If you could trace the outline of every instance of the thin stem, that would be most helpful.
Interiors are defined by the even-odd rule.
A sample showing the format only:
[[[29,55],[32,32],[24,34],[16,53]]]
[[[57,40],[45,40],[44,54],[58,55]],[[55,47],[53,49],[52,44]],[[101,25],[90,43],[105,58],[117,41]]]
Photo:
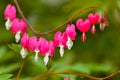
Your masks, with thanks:
[[[25,17],[17,1],[18,0],[13,0],[17,8],[19,13],[23,19],[27,22],[29,29],[33,32],[35,33],[33,34],[40,35],[46,35],[58,30],[59,29],[66,25],[67,24],[81,13],[89,9],[95,8],[98,9],[102,10],[105,16],[106,16],[106,14],[105,10],[100,7],[96,6],[91,6],[84,8],[80,10],[74,14],[72,15],[74,16],[72,16],[66,21],[62,24],[53,29],[49,31],[45,32],[36,31],[28,21]]]
[[[104,80],[115,76],[115,75],[120,74],[120,71],[116,71],[118,72],[115,72],[110,75],[103,78]]]
[[[42,74],[38,76],[31,78],[31,80],[35,80],[41,78],[47,77],[52,75],[61,74],[76,75],[74,76],[84,77],[94,80],[105,80],[115,76],[115,75],[120,74],[120,71],[116,71],[118,72],[113,73],[106,77],[100,78],[95,77],[85,74],[81,74],[69,72],[53,72]]]
[[[29,29],[36,34],[39,32],[35,32],[37,31],[33,29],[32,26],[25,17],[17,1],[18,0],[13,0],[17,8],[19,13],[23,19],[27,22]]]
[[[26,60],[24,60],[17,74],[16,79],[17,80],[19,79],[21,73],[24,66],[26,62]]]

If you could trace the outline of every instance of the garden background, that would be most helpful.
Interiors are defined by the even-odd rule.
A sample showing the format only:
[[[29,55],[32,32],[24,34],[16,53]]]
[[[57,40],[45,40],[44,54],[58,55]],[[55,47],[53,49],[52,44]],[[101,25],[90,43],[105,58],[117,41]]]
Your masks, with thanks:
[[[18,0],[20,6],[25,16],[29,22],[30,22],[34,29],[39,30],[42,32],[45,32],[50,30],[56,27],[64,22],[77,11],[86,7],[95,5],[100,7],[104,9],[107,13],[109,22],[109,27],[106,27],[104,31],[100,31],[99,28],[99,24],[96,26],[97,30],[94,36],[89,31],[87,34],[87,40],[83,43],[80,38],[81,34],[78,30],[77,33],[77,37],[75,41],[74,40],[74,45],[72,49],[70,50],[65,49],[65,54],[63,58],[61,58],[59,54],[58,47],[55,51],[55,55],[54,57],[50,59],[49,63],[46,67],[43,62],[43,57],[39,56],[39,61],[37,62],[34,61],[34,54],[30,53],[30,54],[27,59],[23,69],[19,78],[19,80],[29,80],[34,77],[41,74],[48,72],[70,72],[83,73],[97,77],[103,77],[108,75],[116,71],[120,70],[120,0],[33,0]],[[13,0],[0,0],[0,80],[7,80],[7,78],[11,77],[11,79],[15,79],[16,76],[24,60],[24,59],[21,58],[20,53],[19,54],[21,48],[20,45],[15,43],[14,36],[11,32],[6,30],[5,26],[5,22],[3,13],[6,6],[8,3],[14,4]],[[73,80],[91,80],[87,78],[81,78],[77,76],[67,75],[64,74],[60,75],[56,74],[56,75],[47,76],[37,80],[63,80],[64,77],[68,77],[68,76]],[[73,20],[72,19],[72,23],[76,24],[75,23],[78,18],[87,18],[88,14],[91,12],[98,11],[96,12],[101,13],[101,11],[97,9],[90,9],[82,13]],[[46,36],[45,34],[44,37],[48,40],[52,40],[55,33],[56,32],[54,32]],[[118,75],[117,75],[112,78],[108,80],[119,80],[120,76]],[[30,30],[28,32],[30,36],[34,35]],[[21,18],[21,17],[17,10],[17,17]],[[65,27],[62,28],[57,31],[64,31]]]

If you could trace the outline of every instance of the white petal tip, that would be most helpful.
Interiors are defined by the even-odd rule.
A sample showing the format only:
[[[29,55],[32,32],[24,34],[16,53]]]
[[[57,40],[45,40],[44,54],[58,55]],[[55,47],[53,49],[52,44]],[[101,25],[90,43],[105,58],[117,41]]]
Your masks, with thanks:
[[[15,42],[18,43],[20,41],[16,39]]]
[[[35,62],[37,62],[39,58],[38,57],[39,50],[35,50],[35,59],[34,57]]]
[[[20,40],[20,33],[22,32],[17,32],[15,35],[15,40],[17,44]]]
[[[44,62],[45,65],[47,65],[47,62]]]
[[[6,22],[5,23],[6,30],[9,30],[11,27],[12,23],[9,18],[8,18]]]
[[[21,55],[24,60],[26,57],[26,55]]]
[[[35,62],[38,62],[38,59],[35,58]]]
[[[72,47],[73,45],[73,44],[72,40],[68,37],[67,43],[66,44],[68,48],[69,51]]]
[[[27,55],[21,55],[22,58],[25,59]]]
[[[36,57],[34,58],[35,62],[38,62],[38,57]]]
[[[25,59],[28,53],[26,49],[22,48],[22,50],[20,52],[22,58]]]
[[[44,64],[47,65],[49,60],[49,55],[45,55],[44,60]]]
[[[64,55],[64,51],[62,49],[60,52],[60,56],[63,57]]]
[[[62,58],[64,55],[61,55]]]
[[[63,57],[64,55],[64,46],[62,45],[60,45],[60,56]]]
[[[69,44],[71,45],[68,45],[68,50],[70,50],[72,48],[73,44]]]

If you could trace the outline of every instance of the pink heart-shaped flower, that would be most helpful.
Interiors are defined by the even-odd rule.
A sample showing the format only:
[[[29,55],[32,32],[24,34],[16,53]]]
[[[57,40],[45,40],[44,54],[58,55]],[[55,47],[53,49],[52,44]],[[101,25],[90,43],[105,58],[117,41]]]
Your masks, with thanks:
[[[9,3],[6,7],[5,11],[4,12],[4,18],[7,19],[9,18],[11,21],[15,18],[16,18],[16,10],[15,6],[14,6],[10,4]]]
[[[75,25],[73,24],[68,24],[66,29],[66,33],[68,37],[72,40],[75,40],[76,36],[76,32]]]
[[[21,46],[24,48],[29,48],[27,47],[28,43],[29,37],[27,33],[24,33],[21,39]]]
[[[67,47],[66,44],[67,39],[67,35],[66,32],[61,33],[63,32],[56,32],[56,33],[54,37],[54,43],[57,48],[59,45],[64,45],[62,46]]]
[[[28,44],[27,46],[29,51],[35,51],[35,50],[37,47],[38,40],[36,36],[32,36],[30,39],[29,37]]]
[[[90,13],[88,16],[89,21],[90,19],[91,24],[95,24],[93,25],[97,24],[100,18],[99,14],[95,13],[97,14]]]
[[[84,20],[82,19],[78,19],[76,23],[77,28],[82,32],[87,32],[90,28],[91,24],[89,20],[89,19]]]
[[[43,57],[45,54],[46,53],[49,51],[49,43],[45,38],[41,37],[40,36],[38,43],[38,48],[40,51],[40,53]]]
[[[19,30],[21,33],[25,33],[27,30],[27,22],[26,24],[25,20],[17,18],[16,18],[12,21],[11,30],[13,34],[16,34]]]

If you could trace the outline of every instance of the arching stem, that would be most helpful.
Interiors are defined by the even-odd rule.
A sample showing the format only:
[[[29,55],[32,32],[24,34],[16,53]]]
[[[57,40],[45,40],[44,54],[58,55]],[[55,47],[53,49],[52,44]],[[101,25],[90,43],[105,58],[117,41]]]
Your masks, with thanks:
[[[67,24],[76,17],[83,12],[89,9],[95,9],[93,8],[98,9],[102,11],[103,11],[103,13],[106,17],[106,11],[100,7],[96,6],[89,6],[80,10],[74,14],[66,21],[62,24],[53,29],[49,31],[45,32],[36,31],[28,21],[24,15],[17,1],[18,0],[13,0],[17,8],[19,13],[23,19],[27,22],[29,29],[36,35],[46,35],[56,31]]]
[[[59,74],[64,74],[73,75],[81,77],[85,77],[93,80],[105,80],[113,77],[118,74],[120,74],[120,71],[116,71],[118,72],[113,73],[108,76],[101,78],[94,77],[86,74],[82,74],[69,72],[51,72],[43,74],[40,75],[35,77],[31,78],[31,80],[37,80],[37,79],[46,77]]]

